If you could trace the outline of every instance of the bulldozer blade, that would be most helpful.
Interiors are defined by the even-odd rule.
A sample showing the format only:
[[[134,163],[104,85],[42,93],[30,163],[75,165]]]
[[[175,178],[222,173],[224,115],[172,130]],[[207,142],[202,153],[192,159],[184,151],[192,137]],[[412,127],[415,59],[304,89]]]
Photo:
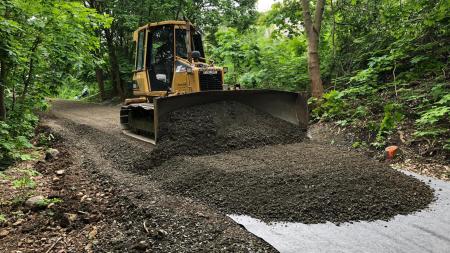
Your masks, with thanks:
[[[258,110],[268,113],[273,116],[280,119],[291,123],[300,127],[301,129],[306,130],[308,125],[308,115],[307,100],[306,96],[300,93],[282,91],[268,90],[234,90],[232,91],[208,91],[192,93],[181,95],[154,98],[153,103],[154,107],[153,118],[154,142],[157,143],[159,136],[159,122],[172,111],[197,105],[211,103],[221,101],[235,101],[252,107]]]
[[[129,136],[152,144],[156,144],[154,136],[155,136],[154,113],[154,107],[152,103],[134,103],[123,106],[120,111],[120,122],[123,128],[122,133]]]

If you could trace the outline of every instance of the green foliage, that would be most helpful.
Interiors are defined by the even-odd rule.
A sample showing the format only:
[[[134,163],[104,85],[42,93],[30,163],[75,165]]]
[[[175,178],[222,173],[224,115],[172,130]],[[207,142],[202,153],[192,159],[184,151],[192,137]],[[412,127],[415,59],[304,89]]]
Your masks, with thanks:
[[[443,147],[445,150],[450,151],[450,139],[447,139],[445,142],[444,146]]]
[[[50,134],[44,133],[39,133],[37,137],[37,145],[43,147],[49,147],[51,143],[52,143],[55,138],[53,134],[49,133]]]
[[[425,111],[425,112],[421,114],[421,117],[415,122],[420,126],[431,125],[435,124],[441,120],[448,116],[448,114],[450,111],[450,107],[448,106],[437,106]]]
[[[331,90],[333,91],[328,92],[323,95],[322,101],[319,102],[315,109],[313,109],[313,116],[318,117],[325,119],[336,119],[346,114],[346,104],[343,99],[344,93],[336,90]],[[341,122],[341,124],[347,124],[342,122]]]
[[[333,87],[319,100],[313,98],[309,100],[313,119],[334,121],[338,126],[351,126],[370,133],[368,141],[381,148],[400,125],[408,125],[414,128],[416,138],[430,138],[439,139],[436,143],[442,143],[449,134],[448,126],[449,104],[448,75],[449,71],[447,59],[450,54],[448,45],[449,27],[448,1],[382,1],[362,0],[364,1],[333,1],[333,13],[329,3],[326,7],[320,41],[321,73],[325,84]],[[216,43],[208,47],[215,62],[229,67],[230,72],[226,78],[228,84],[239,83],[248,88],[270,88],[286,90],[307,90],[309,85],[306,60],[307,43],[301,28],[302,18],[300,6],[297,1],[288,0],[273,5],[270,11],[262,15],[245,33],[231,27],[221,27],[215,35]]]
[[[46,207],[51,204],[55,204],[62,203],[63,201],[62,199],[58,198],[47,198],[43,199],[37,202],[37,205],[41,207]]]
[[[6,162],[9,160],[28,160],[32,158],[23,152],[25,150],[32,147],[32,144],[27,140],[33,136],[34,128],[37,123],[37,117],[32,113],[28,111],[20,115],[14,114],[10,115],[8,122],[4,122],[0,121],[0,160]]]
[[[40,175],[42,174],[37,171],[32,169],[20,169],[19,171],[23,174],[29,177],[41,176]]]
[[[20,178],[12,181],[12,187],[16,189],[27,189],[25,188],[34,189],[36,186],[36,182],[30,177],[28,176],[24,176]]]
[[[0,214],[0,224],[6,223],[7,221],[7,219],[5,215],[1,213]]]
[[[305,39],[301,36],[293,38],[283,38],[277,37],[274,33],[270,34],[271,28],[263,25],[256,25],[248,29],[246,33],[241,33],[237,29],[223,27],[215,33],[215,41],[216,45],[208,45],[211,57],[220,65],[229,67],[229,72],[225,77],[225,83],[233,85],[240,84],[248,88],[268,88],[284,90],[295,90],[306,89],[308,83],[307,68],[305,50],[306,52],[306,44]]]
[[[44,98],[53,95],[58,91],[58,87],[74,79],[78,80],[83,79],[92,74],[95,64],[92,52],[99,48],[100,40],[95,33],[96,29],[109,26],[111,19],[106,15],[97,14],[95,10],[85,7],[82,2],[57,0],[45,1],[5,0],[0,3],[0,66],[5,75],[1,77],[0,83],[5,89],[4,99],[7,112],[7,117],[5,121],[0,121],[0,167],[8,164],[15,160],[27,160],[32,158],[23,152],[32,146],[28,140],[33,137],[38,118],[33,114],[39,110],[46,110],[48,106]]]
[[[448,9],[450,5],[449,1],[386,1],[380,2],[365,0],[350,3],[343,1],[334,1],[334,21],[339,25],[335,25],[335,54],[330,39],[333,29],[333,12],[325,13],[323,31],[321,39],[321,52],[322,76],[332,77],[330,84],[341,93],[326,94],[323,100],[314,104],[318,106],[313,111],[313,116],[317,119],[334,120],[339,126],[350,125],[361,130],[366,130],[370,133],[372,145],[382,147],[388,137],[396,133],[395,129],[401,125],[413,129],[415,140],[430,139],[435,146],[448,147],[447,140],[450,134],[449,125],[450,96],[448,76],[449,68],[447,59],[450,54],[450,49],[447,45],[450,28]],[[280,23],[287,17],[296,20],[302,18],[296,16],[293,10],[285,10],[278,19]],[[282,4],[282,7],[292,7],[290,2]]]
[[[438,84],[432,88],[429,96],[422,97],[424,103],[419,107],[423,110],[418,113],[419,117],[416,121],[417,131],[414,133],[416,137],[433,138],[448,136],[450,133],[450,129],[447,127],[450,123],[449,117],[450,113],[450,96],[449,89],[446,85]],[[444,148],[449,144],[444,144],[443,147]]]
[[[367,106],[359,105],[355,110],[352,116],[352,118],[354,118],[363,119],[369,115],[369,108]]]
[[[4,179],[7,180],[10,178],[2,172],[0,170],[0,179]]]
[[[417,137],[425,137],[436,138],[442,136],[443,136],[446,134],[448,134],[448,129],[444,128],[440,128],[433,127],[429,128],[426,128],[418,130],[413,134]]]
[[[381,142],[386,135],[391,134],[394,129],[396,129],[397,125],[403,120],[404,116],[402,113],[402,105],[400,104],[395,103],[391,103],[384,106],[384,115],[379,128],[376,141]]]
[[[357,148],[361,146],[361,142],[357,141],[353,143],[352,142],[352,147],[355,148]]]
[[[65,99],[78,99],[77,96],[81,96],[80,95],[85,87],[87,87],[89,91],[89,96],[92,96],[98,93],[98,86],[94,83],[90,83],[88,84],[75,79],[73,79],[69,82],[65,83],[58,87],[57,91],[58,97],[58,98]]]
[[[353,142],[352,145],[353,148],[357,149],[361,147],[367,147],[367,143],[363,141],[355,141],[357,142]]]

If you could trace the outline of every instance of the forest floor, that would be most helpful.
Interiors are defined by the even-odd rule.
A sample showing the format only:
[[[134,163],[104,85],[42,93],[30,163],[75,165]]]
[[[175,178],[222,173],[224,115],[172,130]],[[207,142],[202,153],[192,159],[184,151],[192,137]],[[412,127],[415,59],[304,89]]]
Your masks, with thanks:
[[[293,143],[266,143],[253,147],[240,147],[213,154],[178,155],[153,168],[151,163],[153,146],[122,135],[118,121],[119,106],[55,101],[52,110],[41,117],[42,124],[41,131],[51,132],[56,138],[51,146],[60,152],[52,158],[19,164],[4,174],[13,179],[29,167],[40,173],[30,176],[38,183],[32,194],[63,200],[43,208],[33,208],[13,203],[18,191],[6,187],[10,181],[2,178],[1,185],[2,203],[0,211],[7,221],[0,226],[0,252],[213,252],[217,251],[238,252],[276,252],[271,246],[230,219],[226,214],[248,214],[267,221],[297,221],[305,223],[340,222],[363,220],[389,219],[398,214],[406,214],[425,208],[433,198],[433,191],[423,183],[395,170],[362,152],[351,151],[345,138],[326,126],[313,126],[309,132],[312,139]],[[445,179],[442,175],[448,172],[448,166],[436,164],[412,165],[407,162],[397,162],[398,167]]]

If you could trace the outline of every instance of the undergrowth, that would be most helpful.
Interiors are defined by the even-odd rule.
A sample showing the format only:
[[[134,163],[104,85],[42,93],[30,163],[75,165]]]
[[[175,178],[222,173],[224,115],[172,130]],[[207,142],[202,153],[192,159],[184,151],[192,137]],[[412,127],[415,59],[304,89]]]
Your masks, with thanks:
[[[34,129],[38,122],[37,116],[30,110],[24,110],[20,115],[13,112],[8,116],[9,120],[7,121],[0,121],[0,169],[10,164],[15,160],[31,160],[31,155],[25,150],[33,147],[29,140],[34,136]]]
[[[366,141],[375,148],[381,148],[391,144],[399,144],[399,138],[391,138],[399,134],[401,130],[409,133],[406,144],[414,144],[425,143],[429,150],[439,149],[445,153],[450,151],[450,123],[449,119],[450,111],[450,85],[437,77],[436,79],[399,83],[395,86],[391,83],[380,84],[374,87],[366,84],[357,84],[338,90],[332,90],[326,93],[321,100],[313,99],[309,101],[314,107],[312,114],[314,120],[331,121],[340,126],[352,128],[360,132],[368,132],[368,139],[357,141],[354,147],[359,147],[362,141]]]

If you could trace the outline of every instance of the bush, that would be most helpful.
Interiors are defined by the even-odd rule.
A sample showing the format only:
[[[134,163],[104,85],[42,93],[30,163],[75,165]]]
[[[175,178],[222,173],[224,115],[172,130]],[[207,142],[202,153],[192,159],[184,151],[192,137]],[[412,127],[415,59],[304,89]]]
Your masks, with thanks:
[[[338,119],[342,116],[346,116],[347,105],[343,98],[345,94],[337,90],[333,90],[324,94],[322,100],[315,100],[313,97],[310,101],[310,104],[316,104],[313,110],[313,117],[327,119]]]
[[[395,130],[398,124],[403,120],[404,116],[402,112],[402,105],[397,103],[390,103],[384,106],[384,115],[382,120],[377,134],[376,141],[374,144],[376,146],[384,146],[385,137],[391,134],[392,134],[393,130]]]
[[[417,131],[413,134],[419,138],[423,137],[430,138],[435,138],[447,136],[447,138],[450,133],[448,126],[450,123],[449,117],[450,113],[450,94],[446,94],[449,92],[442,85],[438,85],[432,88],[430,95],[430,99],[436,101],[430,105],[422,105],[421,107],[426,109],[419,113],[419,117],[416,121]],[[443,144],[442,143],[444,149],[450,149],[450,145],[449,140],[445,140]]]
[[[23,152],[24,149],[31,148],[32,144],[28,140],[33,137],[34,133],[34,129],[39,119],[29,110],[25,110],[24,112],[20,114],[13,111],[9,116],[7,122],[0,121],[0,168],[10,164],[15,160],[27,160],[31,159],[30,155]]]

